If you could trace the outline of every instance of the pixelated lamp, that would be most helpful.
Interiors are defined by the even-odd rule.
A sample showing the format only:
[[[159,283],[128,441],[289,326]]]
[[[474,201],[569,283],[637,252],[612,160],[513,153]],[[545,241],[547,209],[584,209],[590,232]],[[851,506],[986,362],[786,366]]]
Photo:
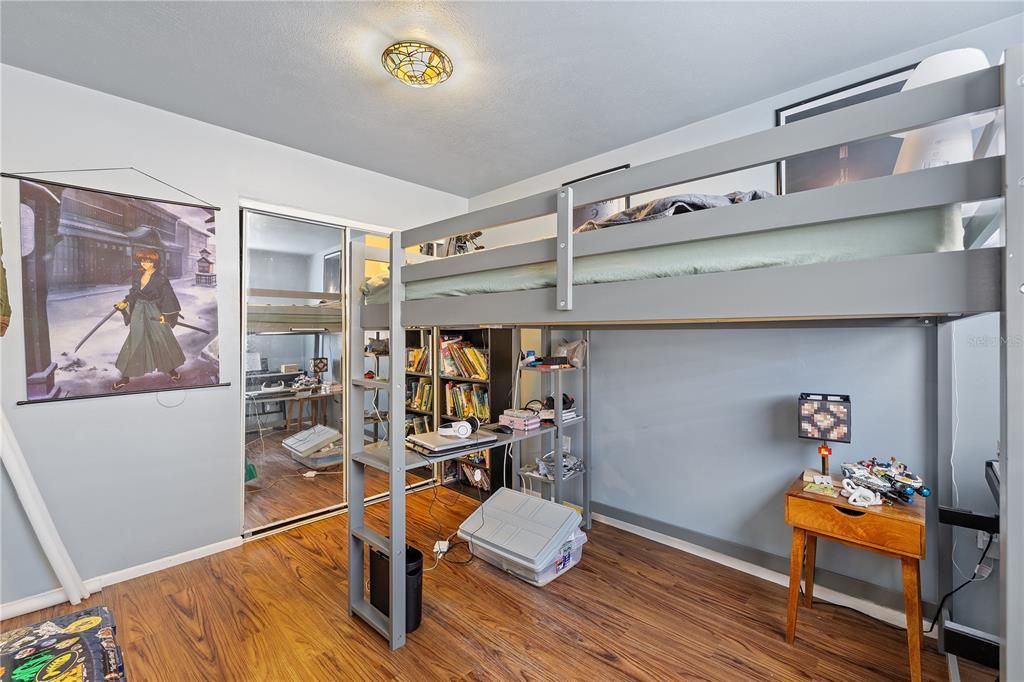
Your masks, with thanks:
[[[310,360],[310,371],[315,374],[317,381],[321,382],[321,375],[328,371],[328,358],[324,357],[315,357]]]
[[[829,474],[828,459],[832,452],[829,442],[851,443],[851,404],[849,395],[817,393],[801,393],[799,397],[799,438],[821,441],[818,451],[822,464],[821,471],[824,476]]]

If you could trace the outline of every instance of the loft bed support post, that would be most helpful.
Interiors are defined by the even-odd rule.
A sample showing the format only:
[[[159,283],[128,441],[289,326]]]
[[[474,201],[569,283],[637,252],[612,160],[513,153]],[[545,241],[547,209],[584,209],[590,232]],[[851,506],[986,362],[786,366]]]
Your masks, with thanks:
[[[389,581],[390,644],[393,651],[406,643],[406,520],[404,427],[405,427],[405,336],[401,321],[401,309],[404,298],[404,285],[401,280],[401,269],[404,265],[404,252],[398,234],[392,234],[390,240],[390,266],[391,280],[388,323],[389,335],[390,396],[388,405],[390,546]]]
[[[573,306],[573,193],[572,187],[564,187],[559,190],[557,202],[556,263],[556,297],[557,309],[564,311],[572,310]]]
[[[585,527],[588,531],[592,526],[591,509],[591,488],[593,461],[593,444],[591,433],[594,411],[590,391],[590,373],[592,348],[591,343],[591,333],[589,329],[583,331],[583,338],[586,343],[586,353],[582,370],[582,392],[585,421],[581,425],[582,441],[579,451],[584,460],[585,473],[582,478],[583,492],[584,522]]]
[[[936,499],[939,506],[953,507],[952,478],[953,474],[951,461],[953,420],[953,335],[955,331],[952,322],[941,322],[937,320],[936,328],[930,331],[930,345],[934,352],[934,365],[936,373],[935,406],[935,446],[934,451],[937,455],[937,469],[934,473]],[[953,526],[939,522],[938,528],[938,595],[944,595],[953,589],[952,558]],[[937,621],[937,644],[939,652],[945,654],[945,626],[949,610],[945,606]]]
[[[353,454],[362,451],[364,447],[363,423],[364,389],[352,382],[353,378],[361,377],[363,373],[363,359],[362,294],[359,284],[364,279],[365,263],[365,238],[361,235],[350,236],[348,248],[349,259],[350,293],[346,312],[348,329],[345,381],[346,389],[342,395],[345,406],[345,441],[346,492],[349,508],[348,612],[350,616],[357,611],[360,604],[365,604],[363,590],[364,583],[363,542],[351,529],[364,526],[365,475],[364,466],[352,458]]]
[[[552,353],[551,340],[551,329],[548,325],[540,330],[540,348],[542,357],[548,357]],[[541,398],[542,402],[548,396],[554,396],[552,375],[555,373],[540,372]],[[551,432],[551,449],[553,453],[553,461],[559,458],[560,449],[559,434],[557,429]],[[551,501],[557,501],[557,496],[560,489],[557,480],[557,475],[553,480],[550,487]],[[546,450],[542,448],[537,457],[542,457],[546,454]],[[555,461],[555,466],[560,467],[560,463]],[[542,488],[542,498],[546,494]],[[556,405],[561,400],[555,400]],[[559,467],[555,471],[560,471]]]
[[[1005,247],[1003,257],[1003,307],[1001,317],[1001,377],[1000,528],[1001,560],[1000,583],[1002,598],[1002,643],[1000,657],[1000,677],[1005,680],[1024,680],[1024,649],[1019,644],[1024,641],[1024,485],[1024,45],[1016,45],[1007,50],[1003,72],[1002,89],[1005,123]]]
[[[512,409],[519,409],[524,403],[522,392],[522,372],[520,368],[522,356],[522,327],[512,326],[512,356],[514,360],[513,399],[510,405]],[[520,481],[520,472],[522,465],[522,448],[523,442],[519,441],[512,446],[511,455],[511,469],[509,477],[505,479],[505,486],[517,491],[521,490]],[[496,415],[491,415],[492,420],[498,419]],[[503,468],[505,463],[503,458]]]

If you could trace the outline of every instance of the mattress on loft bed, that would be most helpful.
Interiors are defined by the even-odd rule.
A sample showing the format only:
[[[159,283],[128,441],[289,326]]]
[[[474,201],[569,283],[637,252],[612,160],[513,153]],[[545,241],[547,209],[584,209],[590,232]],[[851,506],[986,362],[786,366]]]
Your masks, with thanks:
[[[959,206],[953,205],[806,226],[755,234],[726,237],[575,258],[573,266],[573,280],[576,285],[659,278],[768,267],[788,266],[963,249],[963,230]],[[406,287],[406,300],[412,300],[548,288],[556,285],[555,262],[545,262],[411,282]],[[363,291],[367,303],[387,303],[387,277],[375,277],[364,282]],[[631,229],[629,224],[612,229]]]

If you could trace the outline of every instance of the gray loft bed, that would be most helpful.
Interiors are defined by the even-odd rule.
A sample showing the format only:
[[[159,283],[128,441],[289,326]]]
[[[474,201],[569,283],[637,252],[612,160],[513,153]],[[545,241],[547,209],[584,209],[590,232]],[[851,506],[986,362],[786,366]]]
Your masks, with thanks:
[[[489,325],[554,328],[696,324],[828,324],[845,323],[931,325],[938,363],[938,442],[940,450],[950,442],[950,321],[983,312],[1001,312],[1003,343],[1001,464],[1002,632],[1005,641],[1024,641],[1024,581],[1004,577],[1024,575],[1024,418],[1024,342],[1024,310],[1024,47],[1008,49],[1005,64],[861,104],[401,232],[392,236],[391,273],[401,273],[386,291],[387,303],[364,303],[361,244],[352,243],[350,271],[350,344],[360,341],[365,328],[390,329],[393,356],[404,355],[403,327]],[[986,158],[587,233],[571,233],[572,207],[661,189],[855,141],[921,128],[946,119],[1004,108],[1006,155]],[[912,229],[931,214],[965,203],[986,201],[985,230],[970,230],[960,249],[948,250],[948,239],[887,252],[883,246],[813,259],[732,265],[664,273],[642,279],[621,278],[596,279],[587,259],[638,250],[714,244],[728,254],[749,238],[776,235],[812,239],[818,230]],[[402,557],[405,543],[403,486],[407,454],[399,441],[370,457],[357,438],[350,443],[350,558],[368,546]],[[555,237],[405,266],[405,248],[458,235],[552,214],[558,217]],[[404,644],[404,577],[400,563],[392,560],[390,619],[371,607],[360,594],[350,590],[349,610],[371,623],[396,648]],[[390,537],[365,529],[361,500],[363,466],[377,466],[391,474]],[[352,364],[352,388],[393,390],[391,419],[403,423],[404,374],[398,366],[388,381],[366,381]],[[1003,200],[1004,247],[975,248],[991,231],[991,200]],[[1002,646],[1001,671],[1004,679],[1024,679],[1024,649]],[[493,280],[528,282],[507,290],[474,289],[481,274]],[[938,502],[950,504],[949,467],[939,466]],[[363,585],[362,561],[349,561],[349,585]],[[949,548],[949,528],[940,529],[940,552]],[[940,570],[940,591],[951,587],[951,573]],[[444,296],[446,283],[465,296]],[[517,268],[538,268],[532,279]],[[671,254],[682,261],[693,254],[684,251]]]

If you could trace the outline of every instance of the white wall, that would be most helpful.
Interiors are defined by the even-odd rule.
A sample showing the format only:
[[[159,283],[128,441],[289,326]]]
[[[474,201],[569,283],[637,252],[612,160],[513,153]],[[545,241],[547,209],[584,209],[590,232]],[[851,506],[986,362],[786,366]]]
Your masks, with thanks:
[[[815,464],[814,447],[795,439],[795,395],[806,390],[843,391],[854,395],[855,444],[836,447],[840,458],[895,454],[933,478],[936,461],[923,455],[934,448],[934,417],[923,407],[934,397],[935,373],[927,334],[920,329],[794,330],[594,331],[592,355],[593,502],[640,519],[659,530],[671,526],[688,539],[697,536],[756,551],[773,566],[781,565],[770,558],[789,555],[789,543],[780,500],[781,491],[801,467]],[[471,210],[554,189],[566,181],[627,163],[637,165],[773,127],[775,109],[918,61],[931,54],[960,47],[979,47],[996,64],[1004,48],[1024,40],[1024,15],[1017,16],[799,88],[704,121],[545,173],[470,199]],[[963,502],[980,510],[990,508],[981,464],[993,455],[997,427],[991,419],[995,408],[998,347],[963,343],[956,350],[962,366],[960,437],[956,466]],[[819,552],[819,564],[833,573],[860,581],[838,580],[837,589],[860,588],[867,582],[888,592],[861,590],[863,596],[893,598],[901,583],[892,562],[833,545]],[[993,631],[997,628],[995,575],[987,584],[969,587],[953,599],[954,617],[966,624]],[[776,189],[774,164],[687,184],[687,190],[722,194],[739,189]],[[554,235],[554,215],[488,231],[481,241],[491,247]],[[937,558],[935,505],[931,505],[929,558],[924,568],[924,598],[937,601]],[[958,339],[998,337],[998,323],[988,316],[959,324]],[[957,560],[968,574],[979,553],[969,533],[958,534]],[[705,484],[706,477],[722,472],[737,479],[727,490]],[[636,203],[671,189],[633,198]]]
[[[240,533],[242,492],[238,200],[242,197],[386,227],[406,228],[466,211],[467,200],[4,65],[0,74],[0,167],[8,172],[54,169],[134,166],[221,207],[217,220],[221,377],[232,386],[161,395],[160,401],[175,408],[162,407],[155,395],[123,396],[63,403],[16,406],[25,396],[16,182],[4,180],[3,235],[14,316],[3,344],[0,404],[11,423],[56,523],[82,576],[93,577],[234,537]],[[5,474],[0,482],[0,601],[7,602],[55,588],[58,584],[43,557]],[[76,176],[77,181],[107,189],[154,194],[162,190],[151,184],[140,184],[122,172],[113,181],[101,174]]]

